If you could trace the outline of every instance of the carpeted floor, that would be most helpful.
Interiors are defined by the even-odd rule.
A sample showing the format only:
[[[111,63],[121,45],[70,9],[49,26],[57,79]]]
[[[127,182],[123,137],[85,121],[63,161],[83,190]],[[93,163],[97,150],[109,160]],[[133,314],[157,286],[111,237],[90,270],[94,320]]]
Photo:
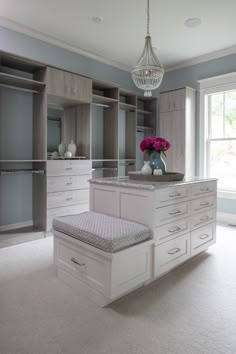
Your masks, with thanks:
[[[7,354],[152,354],[176,353],[180,354],[211,353],[236,353],[236,229],[219,226],[217,244],[206,253],[177,269],[157,283],[144,289],[134,292],[107,308],[100,308],[85,298],[80,296],[73,290],[56,278],[52,265],[52,238],[38,240],[15,246],[0,249],[0,354]]]

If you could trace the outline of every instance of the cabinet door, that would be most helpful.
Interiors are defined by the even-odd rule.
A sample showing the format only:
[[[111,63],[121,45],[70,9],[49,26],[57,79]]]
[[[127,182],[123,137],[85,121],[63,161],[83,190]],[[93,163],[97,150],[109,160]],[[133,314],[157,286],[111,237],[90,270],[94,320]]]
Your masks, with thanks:
[[[160,94],[160,112],[168,112],[172,110],[171,99],[171,91],[169,92],[165,92]]]
[[[64,97],[64,71],[56,69],[51,67],[47,67],[46,80],[46,88],[47,94],[60,97]]]
[[[170,93],[172,93],[172,97],[171,102],[172,110],[184,110],[185,108],[185,88],[181,89],[175,90]]]
[[[83,102],[91,102],[92,92],[92,80],[72,73],[65,72],[65,86],[64,84],[65,97],[66,97],[70,99],[74,99]]]

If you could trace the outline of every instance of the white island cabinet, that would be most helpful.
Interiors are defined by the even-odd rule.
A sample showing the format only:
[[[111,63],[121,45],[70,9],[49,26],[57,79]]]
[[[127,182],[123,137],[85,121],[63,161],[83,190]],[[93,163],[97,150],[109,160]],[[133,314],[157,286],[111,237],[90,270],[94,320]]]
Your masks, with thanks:
[[[101,213],[110,215],[148,225],[153,232],[154,242],[152,256],[152,271],[150,282],[201,252],[204,251],[216,241],[216,203],[217,183],[217,179],[200,179],[196,177],[179,182],[144,183],[130,180],[127,176],[123,178],[108,178],[94,179],[90,180],[90,210]]]

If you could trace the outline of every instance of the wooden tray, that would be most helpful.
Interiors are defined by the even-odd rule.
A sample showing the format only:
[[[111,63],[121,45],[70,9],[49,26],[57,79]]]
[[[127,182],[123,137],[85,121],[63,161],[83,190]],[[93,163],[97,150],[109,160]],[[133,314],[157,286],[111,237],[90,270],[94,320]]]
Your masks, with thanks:
[[[137,172],[129,172],[129,178],[133,180],[136,180],[150,182],[164,182],[179,181],[183,180],[184,176],[184,174],[176,172],[168,172],[164,175],[144,175],[139,171],[135,171]]]

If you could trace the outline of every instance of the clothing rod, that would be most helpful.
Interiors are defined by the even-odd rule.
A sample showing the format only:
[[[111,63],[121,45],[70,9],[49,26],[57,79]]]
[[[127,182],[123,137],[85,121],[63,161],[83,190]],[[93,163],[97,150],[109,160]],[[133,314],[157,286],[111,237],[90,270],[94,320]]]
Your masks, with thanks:
[[[32,93],[40,94],[40,92],[35,90],[27,89],[11,85],[5,84],[0,83],[0,87],[10,88],[11,89],[25,92]]]
[[[110,106],[109,105],[97,103],[93,102],[92,105],[101,106],[102,107],[109,108]]]
[[[40,170],[24,169],[15,169],[9,170],[11,169],[6,169],[4,170],[0,170],[0,175],[18,174],[45,174],[45,170]]]

